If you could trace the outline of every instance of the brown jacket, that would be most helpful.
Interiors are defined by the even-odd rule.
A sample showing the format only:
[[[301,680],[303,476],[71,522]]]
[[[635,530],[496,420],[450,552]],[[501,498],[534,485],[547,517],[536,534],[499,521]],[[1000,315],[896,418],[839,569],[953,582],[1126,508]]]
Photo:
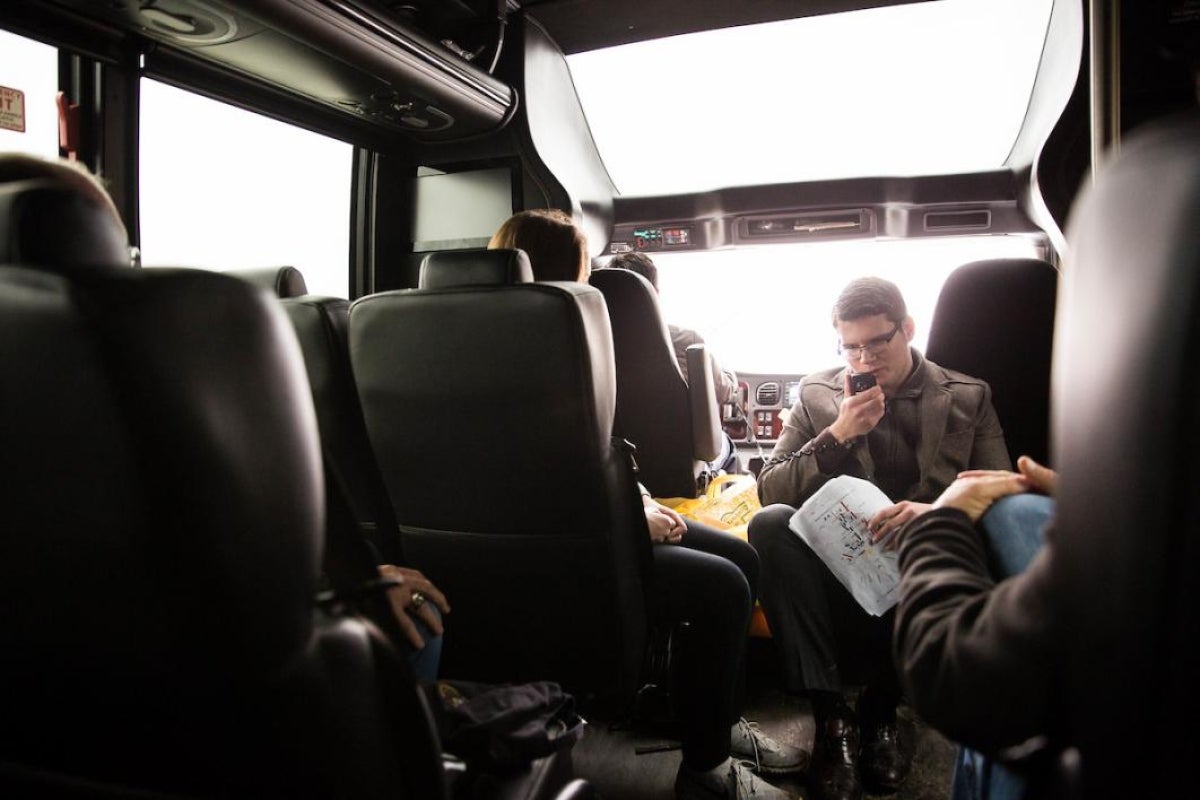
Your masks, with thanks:
[[[985,382],[939,366],[914,351],[915,364],[924,363],[924,384],[920,398],[921,434],[915,450],[921,478],[908,497],[891,499],[931,502],[965,469],[1011,469],[1011,464],[999,422],[992,404],[990,388]],[[867,446],[855,444],[836,472],[823,472],[810,443],[836,420],[844,392],[844,367],[808,375],[801,384],[798,402],[794,405],[772,456],[759,475],[759,493],[762,504],[785,503],[797,507],[832,477],[843,474],[875,481],[875,467]]]

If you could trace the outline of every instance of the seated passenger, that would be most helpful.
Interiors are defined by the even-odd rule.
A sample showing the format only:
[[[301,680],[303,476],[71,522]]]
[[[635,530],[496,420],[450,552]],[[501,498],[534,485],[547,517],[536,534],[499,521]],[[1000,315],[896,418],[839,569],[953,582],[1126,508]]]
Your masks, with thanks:
[[[709,350],[709,359],[717,405],[738,403],[738,382],[736,374],[721,367],[713,353]],[[657,267],[646,253],[631,252],[615,256],[608,264],[607,268],[627,269],[642,276],[659,292]],[[703,344],[704,340],[697,332],[668,323],[668,328],[677,361],[684,379],[688,380],[687,350],[690,345]],[[737,472],[736,451],[727,434],[723,434],[721,452],[711,466],[717,470],[723,470],[729,473]]]
[[[911,682],[927,671],[927,654],[940,651],[941,636],[931,626],[941,626],[946,615],[961,610],[958,603],[943,606],[944,586],[972,587],[972,592],[1023,572],[1037,554],[1044,537],[1044,527],[1052,515],[1057,473],[1025,457],[1019,458],[1019,472],[997,471],[965,471],[932,505],[929,513],[918,516],[908,528],[900,553],[904,587],[897,617],[897,650],[899,666]],[[1025,794],[1026,778],[970,748],[961,748],[956,758],[951,795],[952,800],[1020,800]],[[971,560],[967,555],[978,550],[979,543],[963,548],[969,540],[982,543],[988,569],[979,573],[980,562]],[[946,714],[930,707],[928,700],[939,696],[939,692],[920,691],[922,713]],[[972,574],[972,580],[963,582],[959,569]],[[920,641],[935,642],[932,648],[921,647]],[[1026,654],[1013,654],[1024,660]]]
[[[749,538],[763,562],[762,605],[780,655],[787,690],[809,692],[817,725],[812,776],[820,798],[860,798],[865,784],[873,792],[894,792],[909,773],[911,754],[899,746],[895,713],[901,694],[891,655],[893,611],[877,618],[865,612],[788,523],[796,508],[834,476],[849,475],[869,480],[895,501],[867,523],[876,541],[922,512],[963,469],[1006,469],[1011,465],[986,383],[931,363],[910,346],[915,327],[896,285],[875,277],[853,280],[835,301],[832,319],[847,366],[806,376],[777,446],[759,474],[759,494],[765,508],[750,521]],[[870,373],[878,384],[856,394],[851,389],[851,374]],[[844,691],[853,682],[866,684],[853,712]]]
[[[694,521],[685,520],[673,510],[655,502],[643,488],[642,497],[650,540],[654,543],[650,596],[651,615],[668,627],[686,621],[690,626],[676,653],[678,681],[674,698],[682,731],[683,760],[674,786],[678,798],[784,798],[790,795],[750,776],[742,760],[760,772],[780,774],[802,770],[808,759],[803,751],[774,741],[738,716],[748,628],[757,588],[759,565],[755,551],[742,540]],[[490,241],[489,248],[520,249],[528,253],[535,279],[585,281],[591,269],[585,235],[565,213],[551,209],[520,212],[505,222]]]
[[[441,614],[448,613],[450,609],[445,597],[425,576],[415,569],[385,564],[378,567],[381,576],[398,582],[388,590],[390,604],[410,646],[409,657],[418,679],[436,681],[443,631]],[[78,162],[48,159],[20,153],[0,153],[0,184],[30,180],[45,180],[54,182],[83,195],[110,211],[123,241],[126,235],[119,211],[102,183]]]

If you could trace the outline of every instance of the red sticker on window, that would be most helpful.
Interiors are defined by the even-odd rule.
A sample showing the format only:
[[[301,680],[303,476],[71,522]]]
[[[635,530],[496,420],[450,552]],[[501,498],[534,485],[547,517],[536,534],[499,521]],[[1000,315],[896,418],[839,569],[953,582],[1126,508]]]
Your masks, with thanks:
[[[24,92],[6,87],[0,86],[0,128],[25,133],[25,111]]]

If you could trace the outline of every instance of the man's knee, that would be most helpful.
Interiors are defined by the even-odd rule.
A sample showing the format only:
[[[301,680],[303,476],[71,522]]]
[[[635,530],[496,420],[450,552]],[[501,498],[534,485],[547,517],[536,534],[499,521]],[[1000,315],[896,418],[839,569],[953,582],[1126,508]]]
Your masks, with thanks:
[[[796,536],[791,531],[788,524],[795,511],[793,507],[783,504],[774,504],[764,508],[753,516],[748,527],[748,539],[750,543],[760,554],[771,550],[787,537]]]
[[[1054,512],[1054,499],[1042,495],[1030,494],[1020,494],[1002,498],[995,503],[980,520],[980,527],[983,533],[994,575],[999,580],[1022,572],[1042,547],[1044,527]]]

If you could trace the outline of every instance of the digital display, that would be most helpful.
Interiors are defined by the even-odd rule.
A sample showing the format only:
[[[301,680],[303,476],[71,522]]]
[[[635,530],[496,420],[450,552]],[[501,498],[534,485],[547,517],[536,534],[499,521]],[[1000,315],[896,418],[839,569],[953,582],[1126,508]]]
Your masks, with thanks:
[[[662,228],[661,227],[633,229],[634,250],[660,250],[666,247],[688,247],[692,245],[692,227],[672,227]]]
[[[648,228],[644,229],[635,229],[633,233],[636,250],[654,250],[662,248],[663,236],[663,230],[659,228]]]
[[[691,244],[690,228],[681,228],[666,228],[662,230],[663,241],[666,246],[685,246]]]

